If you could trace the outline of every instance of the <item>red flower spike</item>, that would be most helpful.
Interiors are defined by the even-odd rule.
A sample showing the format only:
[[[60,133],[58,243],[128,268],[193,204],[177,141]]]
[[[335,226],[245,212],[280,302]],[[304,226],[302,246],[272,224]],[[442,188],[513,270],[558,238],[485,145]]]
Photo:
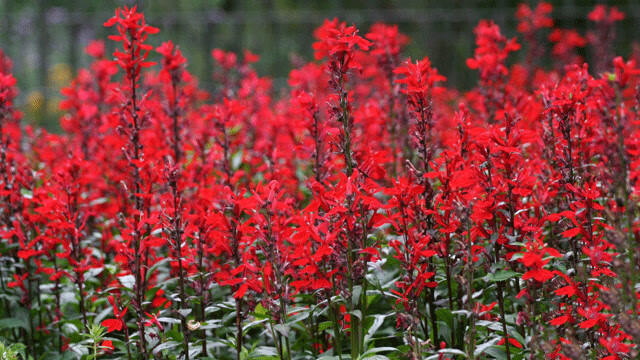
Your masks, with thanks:
[[[124,52],[117,49],[113,54],[121,68],[126,71],[128,79],[138,79],[142,68],[154,66],[156,63],[146,62],[151,46],[144,43],[148,35],[158,33],[159,29],[150,26],[145,23],[144,14],[136,12],[137,6],[129,8],[125,6],[124,9],[120,8],[116,9],[115,16],[103,24],[106,28],[116,25],[119,35],[108,36],[111,40],[122,43]]]

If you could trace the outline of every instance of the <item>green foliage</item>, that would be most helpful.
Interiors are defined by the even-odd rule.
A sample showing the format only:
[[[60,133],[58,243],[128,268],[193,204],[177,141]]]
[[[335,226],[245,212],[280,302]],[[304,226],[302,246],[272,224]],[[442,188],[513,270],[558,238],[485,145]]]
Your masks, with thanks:
[[[4,342],[0,341],[0,360],[11,360],[26,359],[28,358],[25,354],[26,345],[19,343],[15,343],[11,345],[7,346]]]

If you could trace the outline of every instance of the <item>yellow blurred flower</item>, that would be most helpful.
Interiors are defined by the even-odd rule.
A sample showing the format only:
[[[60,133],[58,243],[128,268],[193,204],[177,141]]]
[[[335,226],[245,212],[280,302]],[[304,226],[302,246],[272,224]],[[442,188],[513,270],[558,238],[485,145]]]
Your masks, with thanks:
[[[37,113],[41,112],[44,108],[45,97],[42,92],[38,90],[34,90],[29,93],[26,98],[26,111],[30,113]]]
[[[68,64],[64,63],[59,63],[52,65],[49,69],[48,77],[49,85],[53,88],[61,88],[68,85],[71,82],[73,74],[72,68]]]

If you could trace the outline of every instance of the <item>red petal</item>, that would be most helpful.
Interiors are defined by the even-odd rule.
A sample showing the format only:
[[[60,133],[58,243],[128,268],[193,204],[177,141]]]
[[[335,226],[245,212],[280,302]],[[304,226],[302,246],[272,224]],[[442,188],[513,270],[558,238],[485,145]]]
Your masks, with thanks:
[[[110,332],[117,330],[119,330],[118,331],[122,329],[122,323],[120,320],[114,319],[107,319],[103,321],[102,321],[101,325],[105,327],[107,327],[107,331]]]
[[[581,328],[586,329],[594,327],[597,324],[598,320],[596,319],[589,319],[591,320],[587,320],[580,323],[579,326]]]
[[[549,322],[551,325],[558,326],[562,325],[568,321],[570,316],[564,315],[553,319]]]
[[[522,280],[527,280],[532,278],[540,282],[544,282],[553,278],[553,274],[551,271],[543,269],[536,269],[528,271],[524,274],[523,275]]]
[[[573,286],[565,286],[561,288],[556,290],[555,293],[560,296],[565,295],[569,297],[570,297],[575,294],[575,290]]]
[[[236,293],[234,294],[234,298],[238,299],[243,297],[246,293],[249,287],[247,283],[242,284]]]
[[[112,17],[103,24],[106,27],[110,27],[114,25],[117,22],[118,18],[114,17]]]
[[[575,236],[579,234],[580,232],[580,228],[573,228],[563,232],[562,235],[564,237],[570,238]]]

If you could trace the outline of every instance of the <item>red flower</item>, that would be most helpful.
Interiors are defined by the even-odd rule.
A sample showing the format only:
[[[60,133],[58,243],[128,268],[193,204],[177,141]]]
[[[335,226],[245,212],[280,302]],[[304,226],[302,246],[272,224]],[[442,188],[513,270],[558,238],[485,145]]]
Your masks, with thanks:
[[[22,275],[14,274],[13,275],[15,281],[11,281],[6,285],[10,288],[18,287],[23,290],[22,291],[26,293],[27,291],[24,282],[29,274],[30,273],[26,273]]]
[[[164,331],[164,326],[159,322],[158,318],[158,314],[152,314],[145,312],[148,318],[144,323],[144,326],[148,327],[156,325],[160,331]]]
[[[221,66],[226,70],[229,70],[237,66],[237,55],[232,52],[226,52],[220,49],[216,49],[212,50],[211,54],[214,60]]]
[[[328,57],[331,63],[334,63],[342,69],[342,74],[346,73],[350,69],[362,69],[362,66],[354,60],[354,54],[356,46],[362,50],[367,51],[372,44],[371,42],[357,35],[358,31],[354,26],[348,26],[343,22],[339,23],[336,17],[331,21],[325,20],[324,24],[313,33],[317,40],[313,45],[314,55],[317,60]]]
[[[108,332],[118,331],[122,329],[126,324],[124,320],[124,316],[126,315],[128,308],[126,308],[122,311],[119,310],[116,304],[116,299],[112,296],[108,296],[108,300],[111,304],[116,319],[106,319],[102,321],[101,325],[107,327]]]
[[[117,331],[121,330],[123,326],[123,322],[121,320],[115,319],[106,319],[101,322],[101,326],[107,327],[107,332],[112,332],[117,330]]]
[[[543,268],[550,260],[549,258],[543,259],[546,254],[550,257],[561,257],[560,253],[556,250],[543,244],[539,238],[536,238],[526,244],[526,251],[523,252],[523,256],[518,260],[529,269],[528,271],[523,274],[522,279],[525,280],[533,279],[539,282],[544,282],[553,278],[553,273],[549,270]]]
[[[357,31],[354,25],[347,27],[345,22],[339,22],[336,17],[332,21],[326,20],[322,26],[315,30],[314,36],[319,40],[312,45],[315,51],[315,58],[319,60],[325,57],[337,54],[343,52],[352,52],[357,44],[362,50],[367,50],[372,43],[357,35]]]
[[[544,28],[549,28],[553,26],[553,21],[549,16],[553,9],[553,6],[549,3],[541,1],[537,4],[535,9],[533,11],[526,3],[519,4],[516,14],[516,18],[520,20],[517,27],[518,32],[525,34],[534,32],[537,30]]]
[[[409,37],[399,32],[397,25],[388,25],[380,23],[377,23],[371,26],[370,31],[365,37],[373,42],[372,47],[371,54],[380,57],[393,57],[398,55],[401,51],[409,42]]]
[[[623,12],[619,11],[617,7],[612,7],[608,9],[605,5],[596,5],[592,11],[588,15],[588,19],[594,22],[601,22],[612,23],[623,20],[625,18],[625,14]]]
[[[413,62],[409,59],[401,66],[395,69],[394,73],[405,76],[396,80],[396,83],[407,85],[400,91],[408,96],[408,103],[414,112],[419,112],[423,107],[427,106],[433,95],[442,92],[444,89],[440,87],[436,87],[436,83],[446,81],[446,78],[438,73],[436,69],[431,67],[431,62],[427,56],[420,61]]]
[[[105,45],[104,41],[100,40],[92,40],[87,46],[85,50],[86,53],[91,56],[97,59],[101,59],[105,57]]]
[[[103,340],[99,346],[109,351],[114,349],[114,348],[113,344],[111,340]]]
[[[510,337],[508,337],[508,340],[511,345],[516,347],[519,348],[523,348],[523,345],[515,339]],[[504,345],[505,343],[505,339],[504,337],[496,344],[499,345]]]
[[[159,47],[155,50],[162,55],[163,55],[162,64],[164,70],[170,73],[172,73],[179,69],[185,65],[187,61],[182,55],[178,47],[174,46],[174,44],[170,41],[166,41]]]
[[[139,77],[142,68],[154,66],[155,63],[145,61],[152,47],[148,44],[144,44],[148,35],[158,33],[159,29],[150,26],[145,23],[144,14],[136,12],[137,6],[129,8],[125,6],[124,9],[120,8],[116,9],[115,16],[104,23],[104,27],[110,27],[116,25],[119,35],[110,35],[109,39],[122,43],[124,52],[117,49],[113,54],[116,58],[118,65],[127,72],[127,78],[133,81]]]
[[[520,49],[520,45],[516,42],[515,38],[508,39],[501,34],[498,26],[491,21],[481,20],[477,27],[473,30],[476,35],[476,48],[473,58],[467,59],[467,66],[471,69],[476,69],[480,70],[481,79],[494,80],[501,76],[506,76],[508,71],[505,65],[505,61],[509,53]]]

